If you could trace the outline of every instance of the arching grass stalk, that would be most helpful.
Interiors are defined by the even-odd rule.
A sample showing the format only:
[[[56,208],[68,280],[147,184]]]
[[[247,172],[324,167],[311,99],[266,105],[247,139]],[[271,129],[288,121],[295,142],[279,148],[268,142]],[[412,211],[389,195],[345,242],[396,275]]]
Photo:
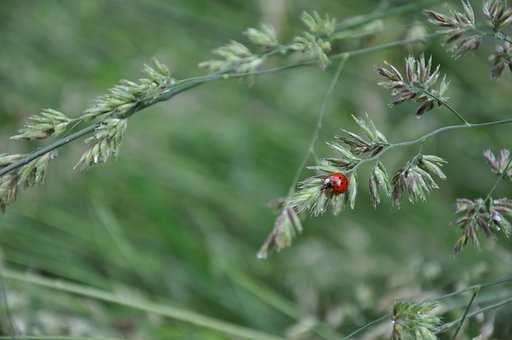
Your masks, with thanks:
[[[145,65],[144,71],[146,77],[136,81],[122,80],[104,95],[97,98],[92,105],[77,117],[73,118],[53,109],[47,109],[30,117],[25,124],[11,139],[43,139],[63,135],[66,136],[47,146],[28,154],[0,154],[0,212],[5,211],[6,207],[16,200],[20,191],[45,181],[49,162],[58,156],[56,150],[67,144],[86,136],[86,142],[89,146],[73,169],[84,170],[97,164],[104,163],[118,155],[128,124],[128,118],[137,112],[163,101],[167,101],[179,94],[209,82],[224,79],[245,77],[250,81],[257,76],[312,65],[319,65],[323,68],[327,67],[332,60],[345,59],[351,56],[369,53],[393,47],[426,41],[438,34],[418,39],[408,39],[328,56],[337,31],[335,20],[328,16],[322,17],[314,11],[313,14],[303,13],[302,19],[307,28],[305,32],[296,36],[290,44],[279,44],[272,28],[262,25],[260,29],[250,29],[245,32],[252,44],[264,50],[261,54],[255,53],[244,45],[234,41],[214,51],[221,59],[210,60],[199,64],[213,71],[209,74],[180,80],[175,80],[167,67],[156,60],[154,66]],[[277,54],[289,54],[294,52],[303,53],[306,57],[304,61],[273,68],[261,69],[260,65],[268,58]],[[77,130],[76,128],[84,125],[89,125]]]
[[[263,75],[286,71],[300,67],[313,66],[316,60],[310,60],[308,61],[300,62],[278,67],[237,74],[224,74],[218,73],[210,75],[188,78],[177,82],[150,103],[137,107],[130,115],[156,104],[160,102],[166,101],[181,93],[188,91],[203,84],[223,79],[238,78]],[[97,123],[81,129],[51,144],[25,156],[24,158],[7,166],[0,169],[0,177],[5,175],[20,168],[34,160],[69,143],[93,133],[100,123]],[[431,39],[439,35],[438,32],[421,39],[405,39],[393,42],[336,54],[331,57],[332,60],[340,59],[372,53],[396,47],[418,43]]]

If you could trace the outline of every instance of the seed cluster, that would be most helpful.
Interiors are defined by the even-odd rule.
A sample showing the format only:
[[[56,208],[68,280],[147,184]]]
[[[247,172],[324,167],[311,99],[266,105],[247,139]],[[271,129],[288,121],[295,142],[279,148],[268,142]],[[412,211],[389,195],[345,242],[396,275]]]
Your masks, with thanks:
[[[414,101],[422,104],[416,109],[416,114],[418,118],[422,117],[424,113],[431,110],[436,106],[440,106],[449,99],[444,96],[448,88],[448,83],[444,75],[437,90],[434,87],[438,82],[441,75],[440,70],[440,66],[433,67],[431,56],[428,60],[423,56],[416,58],[409,56],[405,62],[405,71],[403,76],[396,67],[386,62],[384,67],[379,67],[377,70],[380,76],[384,77],[384,81],[377,83],[381,86],[391,89],[392,103],[395,105],[408,101]]]
[[[512,22],[512,8],[503,0],[486,0],[483,5],[482,10],[484,24],[481,25],[477,22],[474,10],[469,1],[463,0],[462,3],[463,10],[461,12],[453,10],[448,14],[444,14],[431,10],[424,11],[428,21],[440,28],[442,33],[447,35],[445,42],[455,58],[463,57],[467,52],[479,49],[482,43],[485,38],[491,38],[496,43],[495,52],[488,57],[491,63],[491,77],[494,79],[500,78],[506,66],[512,71],[510,64],[511,50],[510,45],[512,41],[510,37],[510,25]]]
[[[447,179],[441,168],[447,162],[440,157],[432,155],[417,155],[405,166],[397,171],[393,177],[391,183],[393,188],[392,193],[393,203],[399,207],[403,195],[407,195],[408,199],[411,203],[418,201],[425,201],[429,192],[439,188],[434,179],[435,176],[441,179]]]
[[[400,340],[427,339],[432,340],[437,339],[436,333],[441,324],[441,319],[435,315],[438,304],[431,302],[399,301],[393,305],[392,322],[393,326],[392,333],[392,340]]]
[[[48,162],[56,157],[56,152],[50,152],[30,162],[16,170],[0,177],[0,212],[5,212],[6,206],[15,201],[20,190],[25,189],[44,182],[47,176]],[[4,168],[12,164],[25,158],[25,155],[17,154],[12,155],[4,154],[0,154],[0,169]]]
[[[479,246],[478,233],[479,230],[483,231],[486,237],[490,237],[499,232],[503,232],[507,238],[512,232],[512,225],[506,216],[511,216],[512,212],[512,199],[507,198],[493,199],[471,199],[461,198],[456,201],[456,213],[458,217],[454,223],[457,226],[461,229],[462,234],[455,244],[454,251],[458,253],[467,245],[468,241],[472,241],[477,247]]]

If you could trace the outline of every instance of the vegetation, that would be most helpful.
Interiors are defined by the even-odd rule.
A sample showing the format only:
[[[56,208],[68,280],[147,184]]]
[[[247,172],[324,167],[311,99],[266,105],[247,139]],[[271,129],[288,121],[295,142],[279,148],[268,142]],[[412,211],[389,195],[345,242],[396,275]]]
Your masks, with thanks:
[[[154,0],[138,4],[80,1],[63,4],[52,1],[38,3],[6,1],[0,8],[5,49],[1,71],[2,134],[7,138],[23,118],[26,122],[11,139],[22,142],[5,144],[5,153],[0,155],[0,209],[7,212],[0,220],[2,314],[0,330],[7,338],[84,338],[316,339],[363,338],[422,339],[453,338],[506,339],[510,334],[510,243],[512,204],[506,189],[512,174],[507,130],[512,122],[506,105],[512,12],[506,1],[490,0],[478,4],[463,0],[459,8],[435,10],[440,1],[361,3],[348,9],[337,3],[320,1],[312,7],[275,1],[227,3],[180,2],[172,5]],[[88,98],[149,58],[157,56],[138,81],[122,80],[87,106]],[[73,169],[87,172],[77,177],[64,170],[84,137],[86,146]],[[278,215],[273,227],[255,256],[271,219],[263,206],[270,200]],[[208,46],[223,40],[230,42],[214,51],[215,59],[200,61]],[[25,113],[50,102],[58,109],[45,109],[27,119]],[[318,217],[331,210],[338,216],[303,220],[308,215]],[[207,70],[205,75],[193,76],[196,64]],[[47,182],[23,194],[15,205],[20,191]],[[237,32],[248,25],[243,41]],[[359,203],[367,197],[373,210]],[[470,240],[476,245],[460,254]],[[453,218],[460,235],[447,222]],[[294,246],[269,258],[270,253]],[[117,161],[91,169],[116,157]],[[485,69],[490,60],[490,78]]]

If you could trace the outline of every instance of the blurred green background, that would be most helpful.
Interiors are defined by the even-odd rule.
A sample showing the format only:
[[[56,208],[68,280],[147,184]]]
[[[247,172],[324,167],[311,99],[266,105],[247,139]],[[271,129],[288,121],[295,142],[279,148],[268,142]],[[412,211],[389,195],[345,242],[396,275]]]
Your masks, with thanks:
[[[238,80],[214,81],[139,113],[130,119],[127,135],[119,159],[79,175],[71,169],[85,145],[80,141],[61,149],[59,158],[51,164],[48,183],[25,192],[0,220],[0,244],[4,266],[32,272],[188,310],[267,333],[303,339],[317,339],[318,332],[345,334],[389,310],[396,299],[440,294],[475,283],[490,281],[510,272],[512,261],[509,240],[485,241],[480,251],[470,247],[457,257],[451,251],[459,231],[449,224],[453,217],[453,203],[457,197],[477,197],[487,192],[494,180],[481,155],[486,148],[512,147],[507,127],[446,133],[425,145],[425,151],[448,159],[446,170],[449,180],[424,203],[393,210],[388,202],[375,211],[369,206],[366,185],[361,185],[357,210],[334,217],[308,218],[305,230],[292,247],[263,261],[255,257],[275,218],[267,202],[286,194],[311,139],[322,100],[336,65],[324,71],[312,66],[259,77],[252,87]],[[240,32],[261,22],[273,23],[284,42],[303,29],[299,19],[302,10],[315,10],[342,19],[386,10],[408,1],[242,0],[48,1],[6,0],[0,1],[0,152],[29,152],[40,144],[10,142],[9,138],[28,116],[48,106],[75,115],[120,79],[138,79],[142,66],[154,57],[169,65],[178,79],[200,74],[196,64],[211,57],[210,51],[232,39],[245,41]],[[425,46],[401,47],[349,59],[329,106],[315,153],[327,156],[326,144],[340,128],[355,129],[349,114],[367,112],[392,142],[414,137],[445,124],[456,123],[448,111],[437,109],[418,121],[413,114],[415,105],[390,108],[388,94],[376,85],[375,68],[385,60],[401,65],[405,55],[427,51],[449,76],[451,104],[476,122],[510,115],[510,74],[497,81],[490,81],[486,50],[455,62],[436,39]],[[20,334],[107,337],[134,339],[237,339],[231,335],[120,306],[8,280],[6,286],[11,316]],[[342,40],[336,47],[339,52],[401,39],[431,28],[425,26],[420,9],[401,15],[387,17],[378,22],[379,31],[371,36]],[[510,339],[512,309],[498,311],[494,339]],[[390,169],[396,169],[417,151],[414,147],[395,151],[384,158]],[[386,336],[391,322],[384,322],[360,338],[375,339]],[[2,303],[0,334],[10,334],[6,310]],[[486,318],[473,322],[465,337],[475,336]],[[489,299],[507,292],[504,286],[489,293]],[[286,63],[283,58],[275,58],[268,66]],[[502,186],[500,194],[511,193],[509,184]]]

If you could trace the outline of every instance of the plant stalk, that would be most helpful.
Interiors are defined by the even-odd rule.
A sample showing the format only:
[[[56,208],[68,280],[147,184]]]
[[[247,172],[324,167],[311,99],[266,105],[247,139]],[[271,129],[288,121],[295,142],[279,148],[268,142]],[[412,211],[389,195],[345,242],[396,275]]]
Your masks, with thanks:
[[[381,152],[374,156],[369,158],[362,159],[350,172],[357,170],[361,166],[366,163],[377,160],[385,153],[394,148],[414,145],[419,143],[423,143],[434,136],[449,131],[453,130],[475,128],[479,128],[509,124],[512,124],[512,118],[505,119],[480,123],[468,124],[451,125],[442,127],[425,134],[424,135],[412,140],[404,141],[390,144],[382,149]]]
[[[149,101],[136,106],[123,118],[126,118],[141,110],[160,102],[169,100],[180,93],[185,92],[205,83],[222,79],[236,78],[250,76],[257,76],[271,73],[275,73],[300,67],[315,65],[316,60],[309,60],[279,67],[263,69],[252,72],[236,74],[227,74],[217,73],[184,79],[174,84],[160,96]],[[5,167],[0,169],[0,177],[5,175],[20,168],[34,160],[73,141],[74,141],[94,132],[100,123],[98,122],[77,131],[49,145],[29,154],[24,158]],[[428,36],[423,39],[406,39],[374,46],[341,53],[333,55],[331,59],[343,59],[354,56],[371,53],[395,47],[402,46],[425,41],[433,38],[441,34],[437,33]]]
[[[125,295],[121,296],[113,293],[69,282],[61,280],[50,279],[42,276],[30,273],[24,273],[8,269],[3,269],[3,276],[7,279],[18,281],[73,294],[107,302],[125,306],[174,319],[180,321],[185,322],[233,336],[238,339],[263,340],[285,340],[282,337],[240,326],[199,314],[195,312],[171,306],[159,304]]]

